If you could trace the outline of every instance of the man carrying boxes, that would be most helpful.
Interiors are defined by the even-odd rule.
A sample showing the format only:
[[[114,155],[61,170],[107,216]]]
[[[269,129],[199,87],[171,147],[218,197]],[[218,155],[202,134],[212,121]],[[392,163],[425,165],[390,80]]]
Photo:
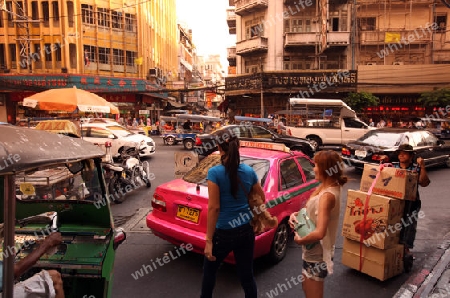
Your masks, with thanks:
[[[399,162],[392,167],[388,167],[366,164],[361,180],[360,191],[348,190],[347,206],[344,218],[343,229],[344,243],[342,260],[343,264],[379,279],[384,280],[399,274],[404,271],[408,272],[412,269],[413,257],[409,250],[413,247],[416,232],[417,220],[423,214],[419,214],[420,208],[420,199],[416,185],[427,186],[430,182],[424,167],[424,162],[422,158],[417,158],[417,163],[413,163],[414,153],[411,145],[401,145],[397,151]]]
[[[416,199],[411,201],[412,200],[405,201],[405,205],[403,217],[403,220],[408,220],[412,218],[413,222],[409,225],[403,228],[400,235],[400,243],[404,244],[405,248],[405,255],[404,259],[405,263],[405,271],[408,272],[411,270],[414,257],[409,250],[413,248],[417,229],[417,217],[421,207],[421,202],[418,189],[417,187],[416,194]],[[411,171],[417,173],[418,177],[418,184],[423,187],[426,187],[431,183],[426,171],[424,160],[420,157],[416,158],[416,163],[413,162],[415,154],[412,145],[405,144],[398,147],[397,153],[399,162],[394,164],[394,167]]]

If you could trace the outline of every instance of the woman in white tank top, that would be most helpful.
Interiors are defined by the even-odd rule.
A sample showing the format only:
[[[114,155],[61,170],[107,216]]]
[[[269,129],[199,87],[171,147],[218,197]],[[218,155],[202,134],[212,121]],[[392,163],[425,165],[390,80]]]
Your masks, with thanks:
[[[312,194],[306,204],[306,215],[315,224],[315,229],[305,236],[301,237],[295,232],[294,240],[297,244],[302,245],[303,270],[302,283],[303,290],[307,298],[323,298],[324,280],[327,275],[333,273],[333,261],[334,249],[339,221],[340,201],[341,186],[347,182],[347,177],[343,175],[344,164],[341,158],[336,152],[328,150],[329,151],[320,151],[314,156],[315,168],[314,166],[315,177],[321,184]],[[292,228],[297,224],[297,219],[298,211],[290,215],[289,223]]]

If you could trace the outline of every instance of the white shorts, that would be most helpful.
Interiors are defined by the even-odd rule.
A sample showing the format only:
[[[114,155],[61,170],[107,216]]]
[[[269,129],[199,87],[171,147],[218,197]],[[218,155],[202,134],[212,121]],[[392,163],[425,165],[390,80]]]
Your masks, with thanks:
[[[46,270],[42,270],[42,271],[36,274],[30,278],[24,281],[22,281],[14,285],[14,298],[38,298],[42,297],[49,298],[55,298],[55,291],[52,280],[49,274]]]

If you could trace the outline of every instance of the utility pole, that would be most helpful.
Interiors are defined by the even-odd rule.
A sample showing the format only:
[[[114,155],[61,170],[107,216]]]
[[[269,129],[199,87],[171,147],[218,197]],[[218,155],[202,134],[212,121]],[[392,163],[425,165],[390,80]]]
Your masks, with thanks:
[[[260,115],[261,113],[260,117],[263,118],[264,118],[264,100],[263,83],[263,69],[262,58],[260,58],[260,98],[261,96],[260,101],[261,108]]]

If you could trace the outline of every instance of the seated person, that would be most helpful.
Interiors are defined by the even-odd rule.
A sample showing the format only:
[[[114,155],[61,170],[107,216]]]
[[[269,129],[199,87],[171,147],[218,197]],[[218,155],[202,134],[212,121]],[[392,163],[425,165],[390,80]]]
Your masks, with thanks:
[[[29,278],[14,285],[14,298],[39,297],[64,298],[63,284],[60,273],[55,270],[42,270],[30,278]],[[24,258],[14,265],[14,277],[17,279],[35,264],[39,259],[43,255],[52,248],[58,245],[62,242],[61,234],[59,232],[50,234],[39,246]],[[0,293],[3,289],[3,279],[1,275],[0,282]],[[0,271],[3,275],[3,262],[0,262]]]
[[[187,120],[183,125],[183,129],[186,130],[191,130],[191,124],[190,120]]]

